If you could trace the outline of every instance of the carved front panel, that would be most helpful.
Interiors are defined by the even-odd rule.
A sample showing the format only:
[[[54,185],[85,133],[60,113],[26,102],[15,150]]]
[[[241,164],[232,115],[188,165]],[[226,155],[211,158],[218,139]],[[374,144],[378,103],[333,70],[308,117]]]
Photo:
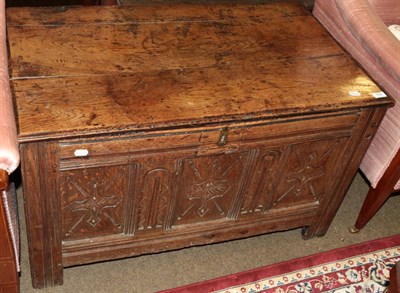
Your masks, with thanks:
[[[272,209],[277,209],[298,206],[302,204],[313,203],[317,203],[324,192],[329,183],[335,180],[335,164],[340,156],[341,147],[347,139],[343,138],[289,145],[271,150],[260,150],[249,187],[246,192],[241,211],[242,214],[246,214],[258,212],[262,213]]]
[[[284,166],[280,180],[275,192],[272,205],[273,208],[281,208],[299,205],[305,203],[317,202],[330,182],[336,176],[334,168],[336,162],[339,156],[339,146],[341,146],[343,139],[331,140],[313,142],[309,142],[301,144],[293,145],[288,149],[288,154],[287,161]]]
[[[123,232],[125,197],[127,190],[127,178],[128,168],[124,166],[116,167],[90,168],[81,170],[67,171],[63,172],[60,179],[61,191],[62,227],[62,239],[69,240],[121,233]]]
[[[170,200],[171,190],[171,183],[175,160],[174,160],[172,153],[170,156],[156,155],[138,160],[139,172],[140,175],[134,187],[136,195],[136,219],[135,228],[138,232],[163,228],[165,225],[168,209],[168,204]]]
[[[250,183],[245,193],[245,196],[241,211],[243,213],[262,212],[269,209],[272,204],[274,191],[277,185],[277,181],[282,164],[284,160],[285,148],[282,147],[269,150],[260,150],[257,157]]]
[[[183,159],[177,184],[178,185],[175,197],[175,208],[173,218],[173,225],[177,225],[202,222],[224,218],[228,217],[230,212],[234,207],[240,187],[243,182],[248,160],[249,153],[238,153],[234,154],[210,156],[204,157]]]

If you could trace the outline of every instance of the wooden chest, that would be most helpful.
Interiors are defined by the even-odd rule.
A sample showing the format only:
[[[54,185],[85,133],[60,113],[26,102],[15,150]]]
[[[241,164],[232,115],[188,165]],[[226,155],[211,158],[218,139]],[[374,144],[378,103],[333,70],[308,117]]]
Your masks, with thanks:
[[[207,5],[141,5],[130,7],[44,8],[8,9],[8,27],[11,77],[17,112],[21,147],[23,183],[33,287],[44,287],[62,283],[63,267],[245,237],[264,233],[301,227],[305,238],[325,235],[383,115],[392,102],[390,98],[378,98],[380,90],[336,44],[307,11],[294,2],[272,2],[267,4]]]

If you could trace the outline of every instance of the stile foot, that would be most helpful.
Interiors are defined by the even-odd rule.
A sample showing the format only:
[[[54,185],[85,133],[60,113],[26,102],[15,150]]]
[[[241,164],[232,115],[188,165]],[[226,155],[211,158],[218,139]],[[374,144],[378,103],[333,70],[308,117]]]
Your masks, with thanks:
[[[359,229],[354,226],[353,226],[349,227],[349,229],[350,233],[355,234],[360,232],[360,229]]]

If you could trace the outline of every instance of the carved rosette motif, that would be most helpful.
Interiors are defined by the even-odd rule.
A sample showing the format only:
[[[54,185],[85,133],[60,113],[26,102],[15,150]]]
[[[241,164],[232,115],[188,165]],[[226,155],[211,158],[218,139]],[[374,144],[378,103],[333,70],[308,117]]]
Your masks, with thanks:
[[[216,180],[214,181],[208,178],[208,179],[202,182],[192,185],[189,189],[187,195],[189,201],[193,202],[191,206],[180,216],[182,217],[191,209],[195,206],[195,201],[200,202],[198,209],[196,211],[199,216],[202,217],[204,216],[210,211],[209,204],[214,205],[220,214],[225,214],[221,207],[215,199],[223,197],[230,189],[232,187],[227,179],[223,180]]]
[[[305,155],[301,154],[297,149],[294,153],[295,157],[300,163],[300,168],[294,172],[289,174],[285,178],[286,182],[289,187],[284,194],[281,195],[274,204],[276,204],[289,194],[293,193],[295,198],[299,197],[302,194],[307,193],[311,195],[313,199],[317,200],[318,196],[316,192],[314,187],[313,180],[325,175],[325,169],[323,165],[323,157],[320,161],[315,152]]]
[[[232,166],[229,166],[220,174],[222,168],[222,161],[218,158],[212,162],[203,174],[191,159],[187,161],[196,179],[194,183],[188,187],[186,194],[187,198],[191,203],[187,209],[177,218],[182,219],[190,210],[195,209],[197,214],[201,217],[204,217],[209,211],[210,213],[211,206],[215,207],[219,214],[224,215],[225,213],[218,203],[216,199],[222,197],[230,190],[231,186],[230,182],[225,176],[227,172]]]
[[[194,159],[188,159],[184,161],[184,165],[182,173],[179,178],[180,186],[177,198],[177,206],[175,218],[180,223],[188,223],[201,220],[204,221],[223,218],[227,216],[235,199],[241,180],[243,165],[243,155],[238,153],[233,155],[203,157]]]
[[[340,140],[336,141],[323,141],[293,145],[288,150],[287,161],[284,167],[280,183],[278,186],[273,202],[274,207],[281,205],[285,206],[289,204],[292,205],[303,203],[317,202],[324,190],[324,184],[320,180],[326,182],[332,174],[328,174],[326,170],[334,170],[327,166],[334,163]]]
[[[110,183],[104,187],[104,183],[95,179],[89,182],[87,185],[89,191],[87,191],[70,179],[70,183],[80,192],[84,199],[71,202],[68,207],[73,213],[82,211],[83,213],[79,219],[71,228],[66,235],[68,237],[81,222],[85,221],[94,228],[103,220],[108,220],[115,226],[120,228],[120,226],[107,211],[107,209],[111,209],[117,207],[121,203],[122,199],[115,195],[106,194],[112,183]]]
[[[122,232],[123,224],[123,216],[121,212],[123,208],[124,195],[126,192],[126,180],[120,176],[116,176],[123,168],[111,167],[108,171],[98,172],[90,169],[69,173],[62,182],[63,208],[64,212],[63,217],[63,226],[64,236],[68,239],[72,239],[82,237],[89,237],[102,235],[108,233],[118,233]]]

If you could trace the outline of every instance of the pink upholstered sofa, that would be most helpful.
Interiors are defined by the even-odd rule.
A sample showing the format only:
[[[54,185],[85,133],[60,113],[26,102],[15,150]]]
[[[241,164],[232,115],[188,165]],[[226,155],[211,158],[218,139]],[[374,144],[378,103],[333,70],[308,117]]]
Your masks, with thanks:
[[[0,193],[1,197],[0,204],[0,276],[0,292],[18,292],[18,278],[17,274],[18,262],[16,261],[18,244],[16,243],[18,238],[17,231],[17,227],[15,227],[16,219],[15,198],[15,194],[9,193],[8,175],[15,171],[19,164],[19,155],[17,137],[17,133],[9,81],[7,56],[6,35],[5,8],[5,0],[0,0]]]
[[[0,8],[0,169],[7,171],[8,174],[12,173],[19,165],[19,157],[16,126],[14,117],[13,106],[9,84],[6,39],[5,7],[5,1],[1,0],[0,3],[1,7]]]
[[[396,35],[400,33],[400,0],[316,0],[313,14],[338,42],[365,70],[380,86],[385,92],[396,100],[396,105],[387,112],[367,153],[362,162],[360,168],[370,182],[371,188],[362,208],[353,232],[362,228],[376,212],[392,192],[400,189],[400,47],[400,41]]]

